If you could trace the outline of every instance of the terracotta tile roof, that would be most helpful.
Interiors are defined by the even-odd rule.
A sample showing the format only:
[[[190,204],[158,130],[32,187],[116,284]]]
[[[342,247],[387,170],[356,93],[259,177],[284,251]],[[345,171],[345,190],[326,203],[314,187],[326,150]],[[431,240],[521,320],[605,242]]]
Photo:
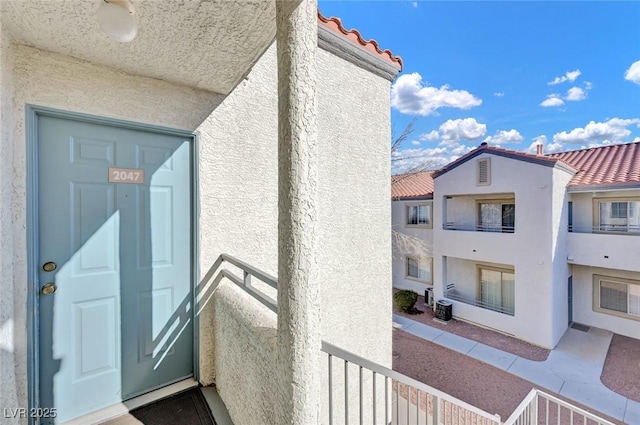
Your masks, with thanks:
[[[419,173],[403,174],[392,176],[392,199],[396,200],[433,198],[434,185],[433,179],[451,170],[478,155],[487,152],[498,155],[548,166],[559,164],[571,172],[577,171],[568,184],[569,188],[591,187],[598,188],[640,187],[640,142],[635,142],[543,155],[537,155],[485,145],[480,146],[442,168],[436,171],[427,171]]]
[[[372,39],[368,40],[364,39],[358,30],[352,29],[347,30],[344,26],[339,18],[335,17],[324,17],[318,9],[318,17],[319,23],[354,43],[359,45],[363,48],[380,57],[384,60],[390,63],[401,71],[403,67],[403,62],[401,57],[393,55],[392,51],[380,49],[378,42]]]
[[[480,146],[433,173],[433,179],[463,164],[473,158],[483,153],[490,153],[496,155],[523,161],[551,167],[559,165],[571,172],[577,171],[572,166],[561,159],[543,155],[536,155],[518,151],[506,149],[494,146],[490,146],[483,142]]]
[[[401,174],[392,176],[392,200],[398,200],[423,199],[433,197],[434,185],[432,175],[433,171],[424,171],[424,172]]]
[[[564,161],[579,171],[569,183],[569,187],[612,186],[616,187],[627,186],[640,186],[640,142],[606,146],[551,154],[546,157]]]

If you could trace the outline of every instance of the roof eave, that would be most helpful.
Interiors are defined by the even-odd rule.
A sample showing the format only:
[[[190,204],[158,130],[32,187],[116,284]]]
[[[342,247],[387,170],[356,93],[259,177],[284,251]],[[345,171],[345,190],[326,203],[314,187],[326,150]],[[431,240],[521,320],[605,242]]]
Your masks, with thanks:
[[[433,174],[434,179],[456,168],[474,158],[484,153],[508,158],[521,161],[548,167],[555,167],[573,174],[578,173],[575,169],[569,165],[559,160],[541,157],[540,158],[532,157],[527,157],[498,150],[489,149],[485,147],[479,147],[440,170],[435,171]]]
[[[322,25],[318,25],[318,46],[324,50],[333,54],[359,67],[369,71],[392,82],[400,71],[399,67],[394,65],[388,61],[356,44],[332,30]]]
[[[575,193],[576,192],[586,192],[605,191],[628,190],[640,190],[640,182],[628,182],[626,183],[603,184],[597,185],[572,185],[568,186],[567,191]]]
[[[392,201],[416,201],[429,200],[433,200],[433,194],[428,194],[426,195],[409,196],[393,197],[392,195]]]

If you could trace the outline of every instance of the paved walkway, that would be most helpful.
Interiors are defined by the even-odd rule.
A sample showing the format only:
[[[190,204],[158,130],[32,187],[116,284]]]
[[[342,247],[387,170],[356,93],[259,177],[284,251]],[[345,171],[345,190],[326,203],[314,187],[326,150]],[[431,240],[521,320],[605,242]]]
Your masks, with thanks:
[[[426,340],[492,365],[531,382],[536,386],[547,389],[577,402],[632,425],[640,424],[640,403],[613,392],[602,384],[600,377],[613,333],[592,327],[588,333],[569,328],[556,347],[551,352],[546,361],[532,361],[515,355],[404,317],[394,313],[393,318],[394,327]]]

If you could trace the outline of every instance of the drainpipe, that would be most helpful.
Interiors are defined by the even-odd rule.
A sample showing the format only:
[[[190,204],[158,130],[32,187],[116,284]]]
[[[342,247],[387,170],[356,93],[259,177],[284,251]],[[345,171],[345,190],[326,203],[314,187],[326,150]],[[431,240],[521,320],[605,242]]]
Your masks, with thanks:
[[[320,316],[318,274],[317,213],[317,139],[316,82],[317,27],[317,0],[294,1],[278,0],[276,4],[276,34],[278,57],[278,256],[278,322],[277,375],[279,392],[274,405],[277,425],[306,425],[320,423]]]

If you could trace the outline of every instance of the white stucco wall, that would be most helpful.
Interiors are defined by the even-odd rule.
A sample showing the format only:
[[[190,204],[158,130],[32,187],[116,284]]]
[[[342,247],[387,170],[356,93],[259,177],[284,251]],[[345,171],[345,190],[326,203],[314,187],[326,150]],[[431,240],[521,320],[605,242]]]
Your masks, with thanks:
[[[434,294],[437,299],[442,297],[445,280],[449,278],[445,275],[443,257],[508,265],[514,267],[516,278],[515,288],[516,310],[514,318],[493,312],[472,312],[481,309],[460,303],[454,303],[453,315],[517,336],[522,339],[544,347],[554,347],[560,337],[554,307],[560,308],[561,301],[554,300],[561,292],[556,286],[564,283],[565,293],[565,317],[566,313],[566,280],[556,279],[554,273],[562,274],[561,268],[554,264],[555,248],[554,244],[558,241],[557,222],[562,216],[562,204],[555,193],[554,178],[554,173],[564,173],[568,177],[555,176],[560,186],[571,174],[553,168],[484,153],[435,179],[434,211],[439,212],[443,211],[445,196],[464,196],[464,198],[449,200],[447,208],[447,219],[453,217],[474,224],[475,205],[468,204],[472,196],[504,199],[506,193],[515,196],[515,233],[502,233],[442,230],[443,215],[436,213],[434,220]],[[491,159],[491,184],[487,186],[476,186],[476,160],[486,157]],[[466,210],[463,214],[453,211],[457,204]]]
[[[585,266],[572,265],[573,285],[573,319],[575,322],[609,330],[615,333],[635,338],[640,339],[640,321],[636,320],[628,319],[604,313],[595,311],[593,307],[594,294],[593,291],[593,274],[617,278],[636,280],[640,281],[640,273],[627,271]]]
[[[147,78],[138,77],[71,58],[23,46],[15,46],[14,70],[5,75],[7,51],[3,37],[2,62],[2,153],[0,174],[2,194],[2,255],[10,260],[0,264],[12,279],[3,283],[2,319],[13,318],[13,336],[8,337],[3,326],[2,346],[12,346],[11,361],[2,363],[1,372],[4,383],[16,376],[15,389],[7,390],[3,385],[2,404],[6,406],[26,406],[26,221],[25,104],[31,104],[199,132],[200,230],[200,272],[202,277],[220,253],[227,252],[275,276],[277,261],[277,106],[275,45],[264,55],[247,78],[227,97]],[[319,172],[319,216],[320,274],[323,339],[389,367],[391,363],[391,299],[390,184],[389,144],[390,130],[389,82],[322,50],[318,52]],[[214,364],[215,344],[205,337],[213,334],[214,321],[210,311],[201,317],[201,367],[204,382],[210,382],[222,368]],[[6,78],[14,80],[13,104],[6,115],[4,107],[11,98],[4,93]],[[14,129],[12,146],[5,145],[5,134]],[[246,403],[245,395],[236,393],[236,403]],[[362,294],[367,294],[366,308],[361,307]],[[13,211],[10,220],[3,211]]]
[[[391,366],[391,246],[390,237],[391,217],[388,199],[390,191],[389,136],[389,82],[320,49],[318,54],[319,200],[319,273],[322,313],[322,339],[384,365]],[[201,213],[209,218],[201,229],[201,262],[204,270],[222,252],[227,252],[273,275],[277,274],[277,136],[275,50],[273,45],[255,66],[248,78],[235,89],[203,124],[203,132],[216,141],[201,146]],[[364,294],[367,298],[367,308],[352,308]],[[217,375],[225,371],[216,365],[214,369]],[[209,360],[215,356],[202,355]],[[215,168],[210,164],[223,164]],[[244,403],[242,396],[237,402]]]
[[[432,211],[432,222],[433,220],[433,202],[429,200],[412,201],[398,200],[391,201],[392,219],[392,230],[407,236],[407,238],[402,237],[401,242],[394,244],[393,250],[392,273],[393,288],[413,290],[424,296],[424,291],[433,284],[406,277],[406,256],[424,256],[431,258],[433,254],[433,232],[432,228],[428,228],[413,226],[406,226],[406,209],[407,205],[423,204],[425,203],[431,205]]]
[[[477,262],[469,260],[452,257],[446,257],[446,267],[444,271],[447,277],[446,281],[447,285],[453,284],[455,292],[461,296],[471,299],[475,299],[477,294]],[[495,265],[493,266],[504,268],[509,268],[509,265]]]
[[[13,157],[14,153],[12,100],[13,94],[13,50],[10,38],[0,20],[0,206],[0,275],[4,277],[1,284],[2,294],[0,301],[0,383],[0,404],[7,407],[20,407],[26,393],[26,360],[26,346],[20,337],[24,336],[26,327],[26,314],[20,307],[25,302],[25,291],[16,290],[16,278],[20,277],[18,268],[14,267],[15,238],[20,229],[20,223],[15,223],[16,215],[11,206],[14,196],[14,176]],[[2,419],[10,423],[15,423],[13,419]]]
[[[214,326],[216,344],[214,350],[218,366],[225,373],[219,373],[215,383],[222,400],[235,400],[242,396],[244,403],[226,403],[230,415],[236,424],[252,424],[275,425],[274,404],[275,391],[274,391],[277,336],[276,332],[277,320],[276,314],[266,308],[248,294],[234,284],[225,280],[216,291],[213,308],[216,312]]]
[[[391,192],[390,161],[390,82],[320,49],[318,53],[318,116],[320,160],[319,165],[319,219],[320,271],[322,316],[321,321],[323,338],[333,344],[388,367],[392,363],[391,290],[391,243],[390,239],[391,217],[389,198]],[[361,303],[366,296],[366,308],[353,308]]]
[[[568,326],[568,287],[569,267],[567,263],[567,243],[568,203],[567,186],[573,175],[555,167],[552,171],[551,196],[550,210],[551,214],[550,227],[551,237],[552,285],[551,295],[552,299],[552,319],[551,340],[557,342],[564,334]]]
[[[369,317],[366,311],[351,308],[350,304],[373,287],[377,289],[370,305],[378,311],[390,311],[391,305],[386,296],[378,295],[391,286],[389,181],[382,180],[390,175],[387,136],[390,132],[388,91],[390,83],[320,49],[318,56],[319,200],[320,281],[323,310],[322,325],[324,339],[360,354],[368,353],[375,361],[390,362],[390,354],[368,350],[367,338],[375,334],[381,337],[379,330],[390,324],[390,317]],[[201,142],[201,214],[209,218],[201,229],[201,262],[204,270],[222,252],[227,252],[273,275],[277,273],[277,116],[275,106],[277,102],[275,45],[258,62],[246,80],[237,87],[201,126],[202,134],[213,139],[212,143]],[[357,323],[359,336],[353,334]],[[390,330],[385,340],[390,343]]]

